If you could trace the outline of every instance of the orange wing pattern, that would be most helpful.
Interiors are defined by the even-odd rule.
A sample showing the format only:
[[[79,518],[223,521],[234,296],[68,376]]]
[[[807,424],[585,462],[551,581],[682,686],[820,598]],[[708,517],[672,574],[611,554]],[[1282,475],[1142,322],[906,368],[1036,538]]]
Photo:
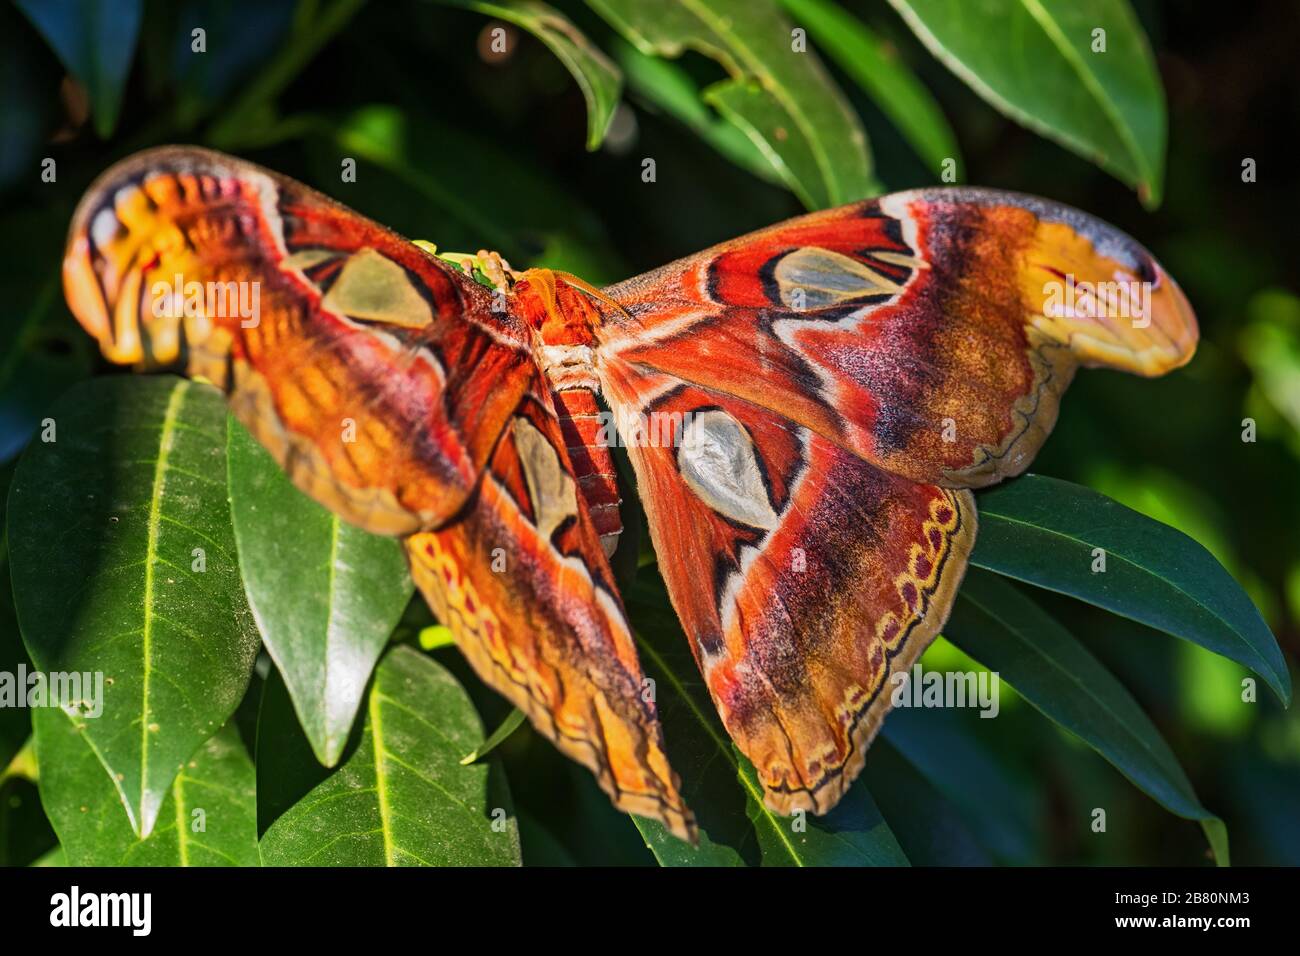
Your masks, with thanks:
[[[592,770],[617,807],[658,820],[683,839],[694,839],[694,822],[680,795],[678,780],[668,765],[652,694],[648,691],[628,624],[593,521],[581,503],[558,421],[546,395],[540,389],[526,397],[495,453],[466,516],[442,529],[414,535],[407,542],[413,576],[437,615],[454,632],[458,644],[480,676],[521,709],[567,755]]]
[[[229,157],[196,149],[164,149],[146,152],[112,168],[91,188],[74,217],[63,272],[68,303],[111,361],[153,367],[182,363],[190,375],[213,382],[229,394],[233,412],[272,453],[300,488],[353,523],[378,533],[407,533],[443,522],[462,505],[534,370],[528,329],[508,316],[491,314],[489,292],[406,240],[293,181]]]
[[[111,169],[91,189],[73,220],[64,272],[68,303],[109,359],[150,368],[174,364],[225,389],[233,411],[307,493],[355,524],[378,533],[407,535],[414,577],[484,680],[526,711],[539,730],[592,770],[619,807],[659,819],[682,838],[693,838],[693,823],[665,758],[654,704],[641,696],[641,673],[621,604],[590,517],[574,497],[575,477],[534,354],[533,332],[512,310],[493,310],[489,290],[409,242],[301,185],[230,157],[194,149],[163,149],[142,154]]]
[[[945,624],[974,542],[977,515],[969,490],[1024,471],[1055,422],[1060,397],[1080,363],[1157,375],[1190,359],[1197,335],[1195,319],[1177,286],[1138,244],[1090,216],[1030,197],[985,190],[932,188],[805,216],[717,247],[604,291],[613,302],[596,332],[603,392],[622,418],[668,419],[676,437],[669,447],[629,448],[665,582],[723,722],[759,772],[770,808],[826,812],[862,767],[863,753],[891,705],[887,676],[906,670]]]
[[[897,474],[954,487],[980,487],[1023,472],[1055,423],[1059,399],[1080,363],[1157,376],[1188,361],[1198,339],[1194,316],[1179,288],[1146,251],[1122,233],[1084,213],[1020,194],[964,188],[919,190],[802,217],[729,242],[604,291],[625,310],[610,310],[599,333],[603,356],[658,370],[777,410],[844,448]]]
[[[237,159],[195,149],[162,149],[118,164],[92,187],[74,219],[64,270],[67,301],[110,360],[150,368],[175,364],[226,389],[235,412],[306,492],[362,528],[404,536],[415,581],[481,677],[522,709],[563,752],[590,768],[618,807],[657,819],[686,840],[694,836],[604,551],[618,539],[618,492],[600,421],[600,396],[633,431],[625,435],[665,580],[724,724],[756,768],[774,810],[827,812],[850,786],[889,707],[888,676],[907,669],[944,625],[974,543],[977,515],[970,490],[1023,472],[1054,424],[1060,397],[1081,364],[1157,376],[1189,360],[1198,333],[1183,293],[1143,248],[1094,217],[1028,196],[977,189],[923,189],[802,217],[724,244],[601,292],[567,275],[535,270],[517,276],[497,260],[506,309],[466,274],[315,192]]]

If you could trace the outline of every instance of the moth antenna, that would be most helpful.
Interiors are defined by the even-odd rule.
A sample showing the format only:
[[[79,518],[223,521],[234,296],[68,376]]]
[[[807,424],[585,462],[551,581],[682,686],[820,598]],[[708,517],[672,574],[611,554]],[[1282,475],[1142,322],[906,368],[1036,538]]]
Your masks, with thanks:
[[[629,319],[635,318],[626,307],[591,284],[568,272],[556,271],[553,274],[563,280],[567,284],[580,291],[592,298],[621,312]]]

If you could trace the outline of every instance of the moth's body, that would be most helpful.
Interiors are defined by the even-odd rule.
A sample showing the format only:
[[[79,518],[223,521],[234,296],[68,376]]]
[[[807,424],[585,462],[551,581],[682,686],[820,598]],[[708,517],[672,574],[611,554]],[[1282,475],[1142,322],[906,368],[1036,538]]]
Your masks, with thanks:
[[[890,705],[889,676],[907,671],[946,621],[976,535],[975,489],[1023,472],[1053,427],[1060,397],[1080,364],[1157,376],[1188,361],[1198,339],[1194,316],[1177,286],[1137,243],[1093,217],[1037,198],[980,189],[921,189],[800,217],[731,241],[602,291],[547,269],[512,274],[490,256],[499,296],[453,265],[297,183],[230,157],[195,149],[163,149],[125,160],[92,187],[73,220],[64,272],[67,301],[113,362],[154,366],[177,364],[228,392],[232,409],[306,493],[364,529],[403,537],[415,581],[481,677],[519,707],[566,754],[590,768],[619,808],[657,819],[683,838],[694,834],[606,555],[620,528],[614,464],[599,411],[608,405],[617,420],[673,422],[668,443],[623,434],[667,590],[724,726],[754,766],[772,810],[827,812],[850,786]],[[155,282],[180,274],[201,282],[251,282],[260,289],[260,322],[212,310],[191,316],[156,307]],[[1054,283],[1142,283],[1142,306],[1133,316],[1055,304]]]
[[[517,311],[535,332],[537,361],[551,387],[557,415],[580,492],[599,534],[606,556],[613,554],[622,531],[617,470],[609,444],[616,437],[611,418],[600,402],[600,383],[595,363],[598,344],[594,329],[602,317],[592,291],[574,284],[574,278],[542,268],[506,277]]]

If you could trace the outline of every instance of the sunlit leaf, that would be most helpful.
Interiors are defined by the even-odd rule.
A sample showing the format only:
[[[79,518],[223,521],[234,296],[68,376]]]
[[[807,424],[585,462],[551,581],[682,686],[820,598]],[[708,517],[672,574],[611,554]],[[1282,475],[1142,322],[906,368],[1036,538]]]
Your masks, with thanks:
[[[776,169],[754,142],[739,128],[717,114],[704,103],[702,91],[686,69],[676,62],[643,53],[628,43],[619,41],[614,51],[631,90],[640,98],[685,126],[730,161],[766,181],[780,183],[780,178]]]
[[[232,416],[228,421],[229,446],[228,465],[232,518],[245,590],[265,646],[283,676],[301,722],[320,762],[330,766],[339,759],[374,665],[414,591],[399,541],[369,533],[348,524],[298,490],[266,451]]]
[[[962,0],[890,0],[894,7],[932,53],[989,103],[1015,121],[1068,147],[1137,189],[1146,204],[1158,205],[1162,194],[1166,129],[1164,96],[1150,46],[1127,0],[983,0],[978,4]]]
[[[1290,698],[1290,678],[1278,645],[1266,623],[1239,585],[1201,545],[1183,533],[1151,519],[1089,489],[1060,480],[1028,474],[979,494],[980,531],[971,563],[1008,576],[1069,595],[1202,646],[1245,665],[1260,674],[1284,701]]]
[[[84,674],[81,703],[66,705],[86,717],[85,736],[116,785],[136,833],[147,837],[181,764],[232,715],[248,684],[259,640],[239,576],[227,497],[225,403],[217,389],[168,376],[91,379],[71,390],[50,409],[54,441],[34,440],[20,460],[8,498],[8,536],[17,614],[27,650],[40,671]],[[102,699],[88,688],[102,679]]]
[[[74,866],[255,866],[259,864],[255,828],[255,792],[253,766],[234,728],[228,725],[203,744],[187,761],[169,786],[156,827],[145,840],[134,833],[122,811],[120,795],[103,771],[85,728],[92,722],[46,707],[34,716],[42,803],[57,832],[68,863]]]
[[[483,728],[465,691],[443,667],[411,647],[395,646],[381,660],[369,689],[365,721],[356,747],[333,772],[270,825],[262,839],[263,860],[269,865],[359,866],[364,865],[511,865],[520,862],[518,831],[509,795],[498,767],[486,762],[463,767],[459,760],[483,741]],[[259,731],[258,761],[277,759],[273,748],[263,748]]]
[[[707,4],[685,0],[588,0],[589,4],[643,54],[677,58],[690,48],[719,61],[731,76],[704,91],[704,99],[753,140],[788,187],[812,209],[847,203],[879,192],[872,174],[866,135],[856,115],[812,52],[795,50],[790,27],[774,0],[714,0]]]
[[[832,0],[781,0],[794,22],[807,29],[816,45],[866,92],[937,177],[945,160],[952,159],[961,165],[961,156],[954,133],[937,102],[893,50],[864,23]]]

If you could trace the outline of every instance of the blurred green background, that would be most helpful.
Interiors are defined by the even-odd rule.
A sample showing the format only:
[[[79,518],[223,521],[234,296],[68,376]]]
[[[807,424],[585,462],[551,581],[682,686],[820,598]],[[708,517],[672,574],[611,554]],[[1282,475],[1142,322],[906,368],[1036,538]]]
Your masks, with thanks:
[[[17,4],[0,3],[0,470],[5,483],[42,410],[67,386],[105,367],[63,305],[58,276],[64,233],[76,200],[96,173],[133,150],[171,141],[217,145],[308,183],[412,238],[429,239],[445,250],[497,249],[517,267],[548,264],[599,284],[621,279],[805,209],[745,138],[702,105],[694,92],[727,76],[717,60],[696,51],[666,62],[639,54],[587,5],[555,4],[628,74],[623,102],[600,149],[588,152],[588,104],[561,60],[532,34],[477,11],[426,2],[235,2],[144,3],[134,56],[127,56],[119,113],[69,77],[65,63]],[[1168,98],[1168,142],[1163,201],[1149,210],[1129,185],[1000,114],[929,53],[889,4],[859,0],[842,4],[933,97],[960,148],[959,181],[1036,193],[1086,209],[1122,227],[1151,249],[1183,286],[1201,321],[1202,343],[1190,367],[1154,382],[1102,371],[1080,374],[1034,471],[1085,484],[1187,533],[1208,547],[1248,591],[1277,636],[1294,674],[1300,646],[1300,248],[1295,239],[1298,177],[1288,147],[1300,122],[1300,12],[1290,0],[1241,5],[1212,21],[1180,11],[1180,3],[1134,2]],[[1261,688],[1256,706],[1239,705],[1243,667],[1201,649],[1064,598],[1035,593],[1136,695],[1180,758],[1204,803],[1229,824],[1235,863],[1300,864],[1300,718]],[[995,858],[1023,863],[1197,863],[1206,860],[1205,840],[1195,824],[1166,813],[1094,753],[1044,720],[1004,687],[1003,720],[981,722],[973,710],[942,717],[1015,791],[1017,831]],[[609,808],[590,780],[525,728],[503,746],[530,861],[654,863],[636,831]],[[887,191],[939,182],[940,172],[862,82],[832,61],[826,67],[868,132],[875,179]],[[40,843],[40,826],[16,822],[34,794],[12,781],[2,840]],[[1108,838],[1095,840],[1077,821],[1096,806],[1108,807]],[[91,40],[121,55],[123,23],[99,22]],[[960,653],[940,640],[926,661],[937,668],[960,661]],[[206,28],[206,55],[192,55],[191,23]],[[505,711],[498,700],[480,695],[489,728]],[[340,184],[341,158],[358,159],[356,183]],[[868,766],[877,775],[891,772],[887,747]],[[506,29],[506,53],[492,51],[492,29]],[[57,162],[55,182],[41,180],[46,156]],[[1242,441],[1244,419],[1257,423],[1257,441]],[[1255,159],[1257,181],[1243,182],[1242,163]],[[655,183],[641,178],[646,157],[655,159]]]

